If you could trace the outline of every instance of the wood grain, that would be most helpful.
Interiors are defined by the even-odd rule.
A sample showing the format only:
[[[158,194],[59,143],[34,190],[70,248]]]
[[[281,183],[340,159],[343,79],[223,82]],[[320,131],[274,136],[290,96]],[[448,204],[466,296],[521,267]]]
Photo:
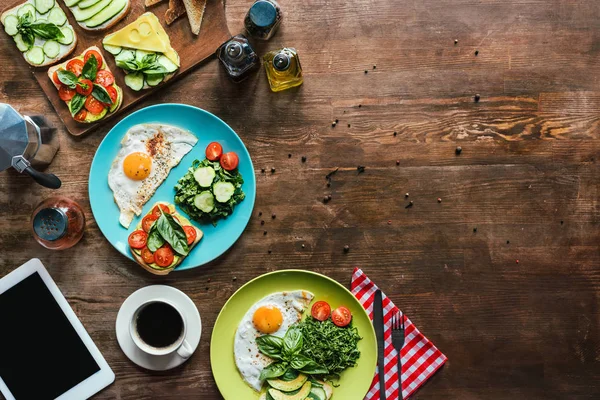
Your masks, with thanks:
[[[270,92],[263,70],[240,85],[229,82],[215,59],[131,109],[159,103],[182,102],[201,107],[219,116],[241,136],[252,155],[257,177],[257,196],[254,217],[240,240],[224,256],[205,267],[156,279],[123,257],[106,242],[92,217],[87,196],[89,167],[97,146],[116,120],[81,138],[69,136],[36,83],[20,63],[11,60],[11,43],[0,34],[0,99],[28,114],[44,114],[61,129],[61,149],[49,169],[65,181],[59,192],[81,202],[88,218],[85,237],[75,248],[62,252],[45,251],[35,243],[28,230],[29,214],[38,202],[53,194],[12,171],[0,173],[0,276],[34,256],[44,262],[118,377],[116,382],[95,399],[220,399],[210,370],[209,347],[212,326],[223,304],[239,286],[262,273],[290,267],[322,272],[348,286],[353,267],[360,265],[448,357],[449,361],[413,398],[418,399],[594,399],[600,397],[600,96],[600,3],[592,0],[394,0],[302,1],[280,0],[285,17],[279,32],[268,42],[252,42],[259,54],[284,45],[298,48],[306,80],[301,88],[275,94]],[[188,293],[198,307],[204,324],[200,348],[187,363],[174,371],[151,373],[134,366],[119,349],[113,327],[120,304],[134,290],[154,282],[172,285]],[[250,0],[227,0],[226,13],[230,32],[240,32]],[[327,188],[325,174],[340,167]],[[356,172],[357,165],[367,166],[363,175]],[[321,202],[327,193],[333,196],[328,204]]]

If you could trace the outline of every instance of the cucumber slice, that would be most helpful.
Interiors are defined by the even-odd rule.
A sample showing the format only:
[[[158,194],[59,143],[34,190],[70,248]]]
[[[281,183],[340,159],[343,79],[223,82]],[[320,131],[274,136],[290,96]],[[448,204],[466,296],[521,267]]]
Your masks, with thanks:
[[[57,41],[51,40],[49,40],[45,42],[43,46],[43,50],[46,56],[50,58],[55,58],[60,52],[60,45]]]
[[[44,53],[42,48],[38,46],[33,46],[32,48],[25,53],[26,59],[33,65],[39,65],[43,63],[45,59]]]
[[[126,49],[124,49],[116,56],[115,57],[115,61],[131,61],[135,59],[135,51]],[[104,44],[105,50],[107,45],[105,45]]]
[[[17,11],[17,16],[20,17],[24,15],[28,12],[30,12],[32,17],[31,23],[32,21],[33,23],[36,19],[36,12],[35,8],[32,4],[28,3],[20,7]]]
[[[176,71],[179,67],[170,60],[170,59],[163,55],[160,55],[157,60],[159,64],[160,64],[165,68],[168,73],[172,73]]]
[[[82,0],[64,0],[65,5],[68,7],[72,7],[78,4]]]
[[[49,12],[48,17],[48,21],[58,26],[62,26],[66,23],[67,19],[67,18],[64,12],[63,12],[61,8],[57,7],[55,7]]]
[[[194,204],[197,208],[206,213],[211,212],[214,208],[214,197],[210,191],[204,191],[194,197]]]
[[[115,85],[113,85],[113,86],[117,92],[117,98],[115,102],[111,105],[109,111],[112,112],[113,112],[121,105],[122,101],[123,94],[122,90],[119,86]]]
[[[80,22],[87,20],[91,18],[102,11],[103,9],[107,7],[111,4],[112,0],[102,0],[92,6],[84,9],[77,7],[71,8],[72,13],[76,20]]]
[[[153,54],[152,52],[149,52],[141,50],[136,50],[135,53],[135,57],[136,61],[141,62],[144,58],[146,55]]]
[[[131,73],[126,75],[124,79],[125,80],[125,84],[133,90],[135,91],[139,91],[143,88],[144,84],[144,79],[143,74],[139,72],[134,72],[136,73]]]
[[[164,79],[165,74],[147,74],[149,75],[145,75],[146,82],[149,86],[153,87],[159,85]]]
[[[122,50],[122,47],[104,44],[103,46],[105,50],[114,55],[118,55]]]
[[[76,5],[79,7],[83,9],[88,8],[94,5],[100,1],[101,0],[82,0]]]
[[[25,52],[29,50],[30,48],[30,46],[25,43],[22,38],[22,35],[19,33],[13,37],[14,40],[18,49],[22,52]]]
[[[7,34],[11,36],[15,36],[18,32],[18,26],[19,22],[17,17],[14,15],[7,15],[4,21],[4,28]]]
[[[315,394],[318,399],[319,400],[326,400],[327,398],[326,394],[324,390],[324,389],[317,387],[311,387],[310,393]]]
[[[215,197],[218,202],[224,203],[230,200],[233,195],[235,188],[233,184],[229,182],[224,182],[220,181],[213,184],[213,190]]]
[[[205,187],[206,188],[211,186],[214,179],[216,175],[215,170],[211,167],[203,167],[195,170],[193,175],[195,179],[201,187]]]
[[[62,32],[64,37],[58,40],[59,43],[64,45],[68,45],[72,43],[74,39],[74,34],[72,28],[68,26],[65,26],[61,28],[61,32]]]
[[[55,5],[55,0],[35,0],[35,9],[41,14],[45,14],[52,9]]]

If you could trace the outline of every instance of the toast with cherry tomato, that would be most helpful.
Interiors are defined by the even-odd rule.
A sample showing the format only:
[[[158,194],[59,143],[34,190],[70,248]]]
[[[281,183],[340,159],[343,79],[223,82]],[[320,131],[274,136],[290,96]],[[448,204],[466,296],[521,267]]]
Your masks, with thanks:
[[[131,253],[136,262],[146,270],[157,275],[166,275],[178,266],[203,236],[203,232],[194,226],[184,217],[176,211],[174,205],[164,202],[157,202],[138,224],[133,232],[129,235],[128,242]]]
[[[58,96],[65,102],[73,118],[79,123],[93,123],[114,114],[122,104],[123,96],[122,89],[115,83],[115,79],[98,47],[92,46],[84,51],[81,55],[49,69],[48,76],[58,91]]]

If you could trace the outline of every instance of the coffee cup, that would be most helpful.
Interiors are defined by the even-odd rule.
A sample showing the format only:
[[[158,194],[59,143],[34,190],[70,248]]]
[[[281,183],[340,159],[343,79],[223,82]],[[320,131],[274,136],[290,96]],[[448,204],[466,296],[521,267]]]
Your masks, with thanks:
[[[186,339],[187,325],[185,317],[178,307],[172,302],[162,299],[152,299],[140,305],[133,314],[130,324],[130,334],[133,341],[138,348],[149,355],[160,356],[167,355],[176,352],[181,357],[185,359],[189,358],[193,354],[193,349]]]

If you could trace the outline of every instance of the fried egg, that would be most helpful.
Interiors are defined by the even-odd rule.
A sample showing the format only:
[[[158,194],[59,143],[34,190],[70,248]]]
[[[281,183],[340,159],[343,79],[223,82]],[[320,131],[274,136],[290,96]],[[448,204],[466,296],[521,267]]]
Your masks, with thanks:
[[[315,296],[308,291],[298,290],[294,291],[272,293],[254,304],[246,313],[238,326],[234,340],[234,353],[236,365],[244,381],[248,383],[254,390],[260,391],[263,383],[259,378],[262,369],[275,361],[259,352],[256,341],[257,337],[267,334],[283,337],[290,326],[300,321],[304,311]]]
[[[140,124],[133,127],[127,132],[121,142],[121,147],[111,166],[108,177],[108,181],[116,203],[120,211],[119,222],[127,229],[135,215],[140,215],[144,204],[152,197],[156,190],[167,177],[171,169],[176,166],[197,142],[197,138],[190,132],[173,126],[157,124]]]

